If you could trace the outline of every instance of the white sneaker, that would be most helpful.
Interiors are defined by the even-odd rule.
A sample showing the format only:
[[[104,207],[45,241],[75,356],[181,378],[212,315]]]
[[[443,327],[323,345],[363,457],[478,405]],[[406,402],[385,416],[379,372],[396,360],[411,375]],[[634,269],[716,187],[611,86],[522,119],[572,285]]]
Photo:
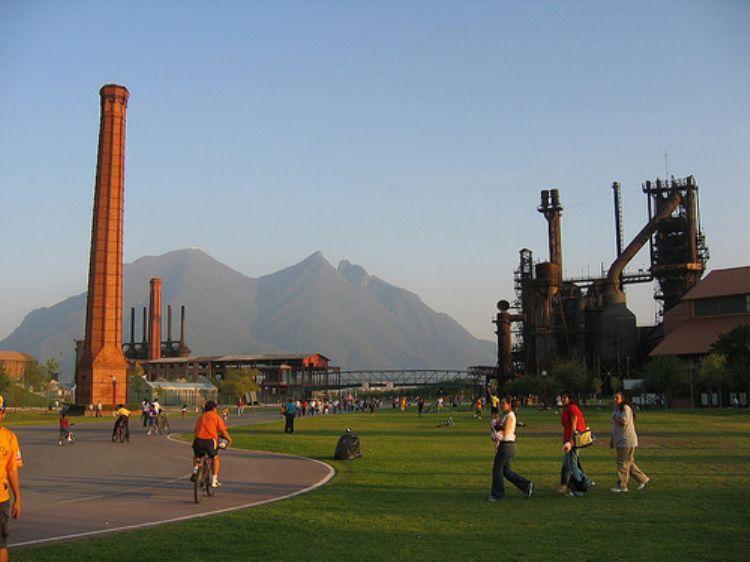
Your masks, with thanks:
[[[630,491],[626,488],[622,488],[618,486],[611,488],[611,490],[610,491],[614,493],[626,493]]]
[[[650,478],[647,478],[647,479],[639,484],[637,488],[639,490],[643,490],[650,481]]]
[[[211,485],[212,488],[217,488],[221,486],[222,484],[215,478],[214,478]]]

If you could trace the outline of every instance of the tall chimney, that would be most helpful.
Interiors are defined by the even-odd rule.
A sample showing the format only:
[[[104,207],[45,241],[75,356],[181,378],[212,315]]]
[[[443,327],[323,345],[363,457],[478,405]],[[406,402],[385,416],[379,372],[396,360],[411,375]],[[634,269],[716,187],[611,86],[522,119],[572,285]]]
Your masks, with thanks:
[[[548,223],[549,262],[557,266],[556,282],[560,284],[562,275],[562,255],[561,232],[561,215],[563,208],[560,203],[559,193],[559,189],[541,190],[541,203],[537,210],[543,214]]]
[[[183,346],[185,345],[185,305],[181,305],[181,316],[180,339],[180,345]]]
[[[171,351],[172,343],[171,333],[172,325],[172,314],[171,305],[167,305],[167,350]]]
[[[142,312],[142,343],[144,350],[148,342],[148,338],[147,333],[148,335],[147,311],[147,307],[144,306]]]
[[[174,355],[178,357],[188,357],[191,352],[190,348],[186,346],[185,339],[185,312],[186,308],[185,305],[181,305],[180,334],[180,341],[175,351],[174,349]]]
[[[159,359],[161,356],[161,328],[162,298],[161,291],[162,283],[160,278],[152,278],[150,281],[150,320],[148,358],[150,360]]]
[[[127,400],[127,362],[122,351],[123,260],[124,176],[126,110],[129,94],[127,88],[109,83],[100,89],[100,122],[94,198],[85,333],[83,348],[76,374],[76,403],[83,405],[99,403],[114,405]]]
[[[134,352],[135,348],[135,307],[131,307],[131,311],[130,334],[130,341],[129,348],[131,353]]]

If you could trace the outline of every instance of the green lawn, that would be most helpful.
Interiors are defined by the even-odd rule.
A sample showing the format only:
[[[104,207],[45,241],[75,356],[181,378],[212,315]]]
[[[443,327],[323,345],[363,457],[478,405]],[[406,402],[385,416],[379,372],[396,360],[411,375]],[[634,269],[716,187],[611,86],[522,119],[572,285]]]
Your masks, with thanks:
[[[435,427],[445,416],[384,412],[372,417],[363,414],[309,418],[299,421],[295,435],[284,435],[281,422],[233,429],[236,446],[293,453],[328,461],[338,470],[333,482],[309,494],[226,515],[104,537],[14,552],[16,560],[170,559],[177,560],[228,559],[290,560],[356,559],[469,560],[481,559],[638,560],[734,559],[750,557],[750,413],[723,411],[681,412],[642,412],[637,419],[641,442],[637,457],[640,466],[653,480],[646,490],[617,495],[608,492],[615,479],[614,453],[607,448],[609,411],[585,411],[592,430],[601,434],[598,444],[582,452],[582,463],[599,485],[584,498],[559,497],[554,491],[560,474],[560,426],[555,413],[522,410],[520,418],[529,425],[520,429],[515,469],[536,482],[536,495],[527,501],[514,487],[503,502],[488,504],[483,499],[489,493],[493,448],[487,429],[488,420],[475,420],[466,412],[455,414],[455,428]],[[364,458],[348,462],[330,461],[338,437],[348,424],[362,437]]]

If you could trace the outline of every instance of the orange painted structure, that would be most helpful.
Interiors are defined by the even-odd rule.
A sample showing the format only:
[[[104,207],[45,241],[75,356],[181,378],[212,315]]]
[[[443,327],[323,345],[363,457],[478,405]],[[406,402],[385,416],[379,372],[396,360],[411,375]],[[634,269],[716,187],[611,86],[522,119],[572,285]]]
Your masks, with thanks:
[[[150,307],[149,330],[148,353],[148,359],[153,360],[161,358],[161,348],[162,344],[161,339],[162,300],[162,283],[160,278],[152,278],[150,281]]]
[[[127,88],[109,83],[100,89],[101,106],[99,138],[95,186],[85,332],[85,337],[76,370],[76,403],[84,405],[100,403],[110,406],[127,400],[127,362],[122,351],[124,175],[126,110],[129,94]]]
[[[21,352],[2,350],[0,350],[0,368],[13,380],[19,380],[27,368],[37,362],[35,358],[28,354]]]

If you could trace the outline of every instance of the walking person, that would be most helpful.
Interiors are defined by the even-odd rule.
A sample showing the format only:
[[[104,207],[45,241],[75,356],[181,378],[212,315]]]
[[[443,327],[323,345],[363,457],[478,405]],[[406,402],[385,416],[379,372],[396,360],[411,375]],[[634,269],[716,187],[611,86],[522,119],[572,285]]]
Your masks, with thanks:
[[[495,502],[505,498],[504,477],[508,480],[529,498],[533,495],[534,487],[532,482],[511,470],[511,463],[516,451],[516,417],[509,399],[505,397],[498,402],[503,415],[500,420],[493,419],[490,425],[492,438],[495,442],[495,457],[493,465],[491,494],[485,499],[490,502]]]
[[[21,499],[19,470],[23,465],[21,453],[17,437],[14,433],[2,425],[6,412],[4,398],[0,395],[0,520],[2,528],[0,535],[0,562],[4,562],[8,560],[7,542],[10,529],[10,518],[17,519],[21,517]],[[12,492],[14,499],[12,511],[10,505],[10,492]]]
[[[563,409],[561,415],[561,424],[563,428],[563,463],[561,471],[561,484],[557,491],[576,497],[584,496],[582,494],[596,484],[588,477],[581,466],[578,449],[575,445],[575,433],[583,433],[586,429],[586,422],[573,394],[567,391],[562,393],[561,398]]]
[[[290,398],[289,396],[284,414],[285,414],[285,426],[284,433],[294,433],[294,425],[296,410],[296,405],[291,396]]]
[[[620,390],[614,396],[615,406],[612,417],[612,433],[610,441],[610,448],[616,448],[616,460],[618,479],[615,487],[610,490],[615,493],[628,492],[628,482],[631,475],[638,483],[638,490],[642,490],[651,479],[635,464],[635,450],[638,446],[638,440],[635,428],[635,411],[629,398]]]
[[[141,415],[143,427],[147,427],[148,420],[149,416],[148,414],[150,407],[148,400],[144,399],[141,404],[141,407],[142,415]]]
[[[493,419],[499,419],[499,407],[500,399],[494,392],[491,396],[491,414]]]

